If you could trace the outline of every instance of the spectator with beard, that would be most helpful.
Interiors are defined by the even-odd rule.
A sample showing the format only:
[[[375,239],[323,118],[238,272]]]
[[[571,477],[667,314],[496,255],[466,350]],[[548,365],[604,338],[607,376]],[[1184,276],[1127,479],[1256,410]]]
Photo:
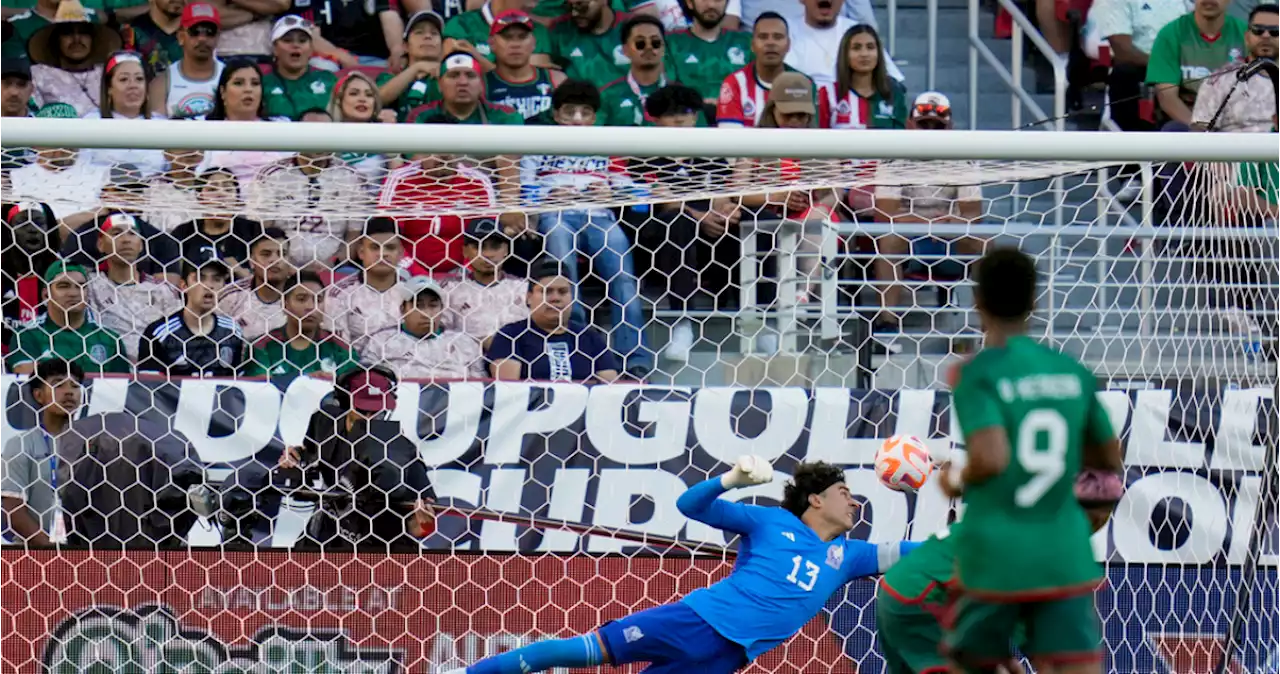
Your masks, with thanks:
[[[125,357],[118,334],[96,323],[85,301],[85,289],[89,274],[84,267],[59,261],[52,264],[42,275],[45,285],[44,312],[11,336],[6,357],[6,368],[14,374],[29,374],[35,371],[36,361],[51,357],[59,357],[75,363],[89,373],[130,373],[131,366]]]
[[[538,218],[538,228],[543,235],[547,254],[560,262],[571,283],[576,285],[578,278],[577,262],[580,254],[590,258],[594,272],[606,283],[612,308],[612,333],[614,350],[623,357],[629,372],[641,373],[653,368],[643,332],[644,320],[630,243],[614,210],[590,205],[611,200],[615,188],[630,188],[631,182],[622,163],[605,156],[586,156],[525,155],[521,167],[521,183],[530,203],[564,210],[546,210]],[[554,97],[556,123],[567,126],[591,126],[595,115],[578,114],[581,108],[590,108],[596,101],[589,100],[595,89],[588,83],[571,80],[557,90]],[[585,307],[576,303],[572,310],[576,321],[587,323]],[[654,22],[653,17],[641,17]]]
[[[4,57],[2,71],[3,87],[0,93],[0,117],[28,117],[32,115],[31,102],[34,91],[32,80],[30,61],[24,56],[15,57]],[[7,149],[4,154],[5,168],[13,168],[7,165],[13,159],[10,155],[12,151]]]
[[[562,71],[536,66],[531,60],[535,46],[536,27],[529,15],[520,10],[510,10],[496,17],[492,25],[490,39],[494,68],[485,74],[486,100],[515,109],[527,123],[547,123],[551,107],[551,91],[566,79]]]
[[[6,252],[0,258],[3,310],[3,332],[0,341],[7,349],[10,339],[10,332],[25,323],[35,319],[43,294],[43,282],[41,277],[46,269],[57,260],[58,237],[56,219],[47,204],[35,202],[3,204],[4,227],[0,231],[0,249]]]
[[[183,58],[183,48],[180,42],[181,19],[187,0],[150,0],[147,12],[129,21],[120,28],[125,48],[139,53],[145,63],[153,73],[164,71],[172,64]]]
[[[382,106],[395,110],[399,122],[408,121],[409,112],[421,106],[440,100],[439,77],[443,55],[443,35],[444,19],[438,14],[430,10],[418,11],[410,17],[406,25],[404,37],[406,45],[407,63],[403,69],[397,70],[398,64],[379,74],[376,79]]]
[[[67,233],[61,252],[63,258],[88,267],[95,267],[104,261],[100,240],[105,229],[106,220],[114,215],[126,215],[133,220],[144,243],[139,265],[144,273],[157,276],[168,274],[175,285],[179,280],[181,251],[172,237],[135,215],[141,204],[141,195],[146,186],[141,180],[135,168],[130,165],[122,165],[111,168],[109,181],[101,191],[101,205],[90,214],[78,214],[63,219],[64,232],[77,222],[83,223]]]
[[[100,98],[103,108],[88,111],[83,117],[87,119],[149,119],[153,117],[147,99],[147,72],[137,52],[117,52],[109,58],[104,69]],[[85,149],[84,153],[88,162],[108,166],[127,164],[136,166],[144,179],[153,176],[164,170],[164,156],[162,150],[134,149]]]
[[[618,379],[619,366],[604,337],[588,325],[571,317],[575,291],[571,280],[557,261],[543,258],[531,265],[526,301],[530,309],[530,319],[506,324],[494,336],[486,353],[494,379],[521,381],[596,381],[608,383]]]
[[[5,58],[28,56],[28,43],[32,36],[40,30],[56,22],[57,12],[63,0],[36,0],[30,8],[9,18],[4,22],[7,26],[3,46],[3,54]],[[91,8],[83,8],[87,18],[94,23],[100,23],[105,20],[101,12]],[[10,7],[5,5],[6,14]],[[12,29],[12,35],[8,34]]]
[[[803,0],[804,11],[803,20],[791,26],[791,48],[786,57],[786,63],[807,76],[819,87],[832,84],[836,78],[836,67],[841,40],[846,32],[855,25],[864,24],[876,27],[876,21],[869,2],[850,3],[862,9],[857,17],[840,16],[840,5],[832,0]],[[887,53],[882,51],[881,57],[889,76],[898,81],[903,80],[903,75]]]
[[[337,267],[349,259],[347,245],[360,233],[358,215],[369,206],[371,200],[358,171],[329,153],[300,153],[267,166],[257,174],[249,188],[248,212],[265,225],[278,227],[289,233],[289,259],[297,268],[322,271]],[[322,123],[332,121],[324,111],[307,111],[301,121],[305,123]]]
[[[499,18],[514,11],[524,15],[524,0],[489,0],[479,9],[465,12],[449,20],[444,27],[445,52],[459,51],[470,54],[480,63],[483,71],[492,70],[495,64],[490,39],[504,27]],[[546,67],[552,65],[550,57],[550,37],[545,27],[540,24],[534,24],[531,29],[533,41],[531,63],[536,67]]]
[[[168,232],[189,219],[189,214],[199,209],[198,190],[200,186],[198,169],[203,162],[204,154],[202,150],[172,149],[163,151],[166,169],[160,174],[149,179],[142,198],[143,206],[141,216],[143,220],[151,223],[162,231]]]
[[[333,72],[311,66],[314,50],[312,32],[314,28],[307,20],[295,15],[286,15],[276,21],[271,33],[273,56],[273,70],[263,78],[267,114],[297,120],[307,110],[328,107],[337,79]]]
[[[1205,131],[1217,115],[1213,131],[1225,132],[1266,133],[1275,130],[1274,119],[1277,111],[1276,84],[1262,72],[1237,84],[1236,75],[1241,64],[1231,62],[1217,69],[1212,76],[1201,84],[1192,113],[1192,128]],[[1244,40],[1246,50],[1244,62],[1248,64],[1261,59],[1268,59],[1274,62],[1277,57],[1277,38],[1280,34],[1280,23],[1276,3],[1264,3],[1256,6],[1250,13]]]
[[[221,260],[211,259],[202,262],[185,264],[182,285],[184,300],[182,309],[173,315],[160,318],[147,326],[139,348],[138,371],[160,373],[169,376],[234,377],[244,364],[247,346],[234,319],[217,312],[217,297],[230,279],[230,270]]]
[[[670,59],[680,70],[682,83],[697,90],[708,106],[715,107],[723,80],[737,70],[746,66],[752,46],[752,33],[725,29],[727,0],[685,0],[693,23],[688,29],[671,33],[668,38]]]
[[[295,272],[287,259],[287,234],[277,227],[266,227],[261,235],[249,242],[248,265],[251,271],[251,277],[241,279],[227,286],[219,299],[219,307],[226,314],[236,320],[246,340],[254,341],[269,332],[284,327],[286,320],[282,299],[286,283]]]
[[[752,61],[742,68],[730,74],[722,81],[718,99],[716,119],[718,126],[732,128],[741,127],[752,128],[758,125],[773,81],[784,72],[797,72],[784,62],[790,48],[789,27],[785,18],[774,12],[765,12],[755,21],[751,39]]]
[[[64,235],[98,215],[101,191],[108,178],[108,168],[85,161],[81,153],[74,149],[43,148],[35,151],[35,160],[9,172],[10,187],[13,198],[47,203],[64,226]],[[74,108],[68,103],[53,103],[41,108],[35,117],[51,119],[73,119],[78,117]]]
[[[246,375],[281,376],[291,374],[306,374],[328,378],[341,375],[358,367],[359,357],[355,350],[331,333],[323,329],[325,318],[325,288],[320,278],[312,272],[303,270],[286,282],[286,289],[283,295],[283,306],[286,319],[284,326],[268,333],[254,344],[252,361],[246,368]]]
[[[358,351],[363,352],[368,335],[384,328],[399,325],[402,299],[398,289],[404,255],[404,247],[394,220],[380,215],[368,219],[364,225],[362,235],[354,244],[355,254],[362,269],[361,273],[342,279],[329,288],[326,303],[332,314],[335,334]]]
[[[194,2],[183,8],[177,42],[181,48],[181,57],[155,76],[150,85],[149,97],[153,112],[172,118],[192,118],[204,116],[212,112],[224,69],[224,63],[216,57],[221,21],[220,13],[213,5],[203,2]]]
[[[409,113],[409,120],[422,123],[442,115],[451,117],[464,124],[523,124],[523,118],[514,109],[487,101],[484,97],[484,82],[481,64],[467,52],[455,51],[446,56],[441,66],[440,82],[441,100],[427,104]]]
[[[609,0],[567,0],[569,13],[557,19],[550,28],[551,54],[554,63],[564,69],[568,78],[587,81],[600,88],[628,74],[630,63],[623,47],[621,27],[628,17],[611,7]]]
[[[502,269],[511,251],[511,241],[492,218],[480,218],[467,225],[462,250],[467,264],[445,280],[443,294],[447,311],[446,322],[454,328],[469,334],[487,348],[493,336],[504,324],[528,320],[529,308],[526,302],[527,282],[523,279],[510,276]]]
[[[249,254],[249,245],[263,234],[263,224],[240,215],[243,211],[238,180],[232,172],[222,167],[204,171],[198,179],[199,218],[187,222],[173,229],[171,235],[180,247],[182,259],[189,263],[196,264],[211,259],[218,259],[229,267],[235,280],[247,278],[253,274],[246,265]]]
[[[0,118],[22,118],[32,116],[31,97],[36,88],[31,82],[31,63],[24,55],[14,59],[9,56],[0,56]],[[29,148],[7,147],[0,154],[0,181],[5,179],[4,171],[20,168],[36,157]]]
[[[137,361],[139,354],[139,342],[148,324],[178,309],[181,302],[173,286],[162,276],[153,276],[143,272],[139,260],[144,250],[144,244],[139,228],[139,221],[129,215],[117,214],[102,220],[102,231],[98,239],[98,249],[105,258],[105,271],[90,274],[85,290],[87,304],[96,314],[99,324],[119,334],[126,354],[130,360]]]
[[[462,236],[467,220],[457,212],[462,209],[471,210],[496,208],[496,193],[490,180],[485,173],[452,156],[436,154],[425,154],[414,157],[413,162],[393,172],[383,186],[379,200],[379,210],[396,218],[402,235],[410,247],[412,259],[435,275],[449,272],[465,262],[462,247]],[[458,123],[452,118],[442,118],[434,123]]]
[[[399,322],[371,333],[362,352],[365,364],[383,364],[394,370],[399,377],[423,381],[460,380],[486,377],[484,359],[480,342],[467,332],[445,329],[446,308],[441,287],[431,278],[423,276],[410,279],[401,284],[397,291],[402,297]]]
[[[333,121],[343,123],[395,123],[397,119],[394,111],[383,109],[376,85],[371,76],[359,71],[353,71],[344,75],[336,85],[328,105],[328,111]],[[375,195],[383,183],[390,167],[398,168],[401,160],[395,155],[390,160],[382,154],[362,152],[343,152],[338,155],[340,160],[356,169],[360,174],[366,188]]]
[[[101,24],[94,23],[92,18],[78,0],[62,0],[53,23],[42,28],[33,35],[26,46],[32,63],[32,78],[35,88],[34,97],[37,105],[59,102],[73,105],[79,117],[99,106],[98,93],[101,89],[102,69],[110,54],[119,50],[121,45],[120,36]]]
[[[601,89],[601,109],[605,114],[603,123],[608,126],[634,126],[651,125],[652,121],[645,114],[644,103],[648,95],[667,85],[669,75],[673,81],[678,79],[673,68],[668,67],[665,32],[660,21],[649,15],[637,15],[624,22],[621,31],[624,52],[630,61],[630,68],[626,76],[607,85]]]

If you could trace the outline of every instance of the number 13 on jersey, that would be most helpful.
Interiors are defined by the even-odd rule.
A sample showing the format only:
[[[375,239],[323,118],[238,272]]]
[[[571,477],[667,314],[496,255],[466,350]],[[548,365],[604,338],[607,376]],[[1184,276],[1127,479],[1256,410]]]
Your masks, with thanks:
[[[817,582],[818,576],[821,570],[820,566],[811,561],[804,559],[802,555],[795,555],[792,559],[793,566],[790,573],[785,579],[796,585],[807,592],[812,590]]]

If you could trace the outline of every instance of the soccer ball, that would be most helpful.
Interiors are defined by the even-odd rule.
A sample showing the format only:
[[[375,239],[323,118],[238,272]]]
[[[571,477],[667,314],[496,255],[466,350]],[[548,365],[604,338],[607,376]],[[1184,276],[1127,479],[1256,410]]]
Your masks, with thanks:
[[[893,490],[914,493],[924,485],[933,469],[932,461],[925,443],[916,436],[894,435],[884,442],[875,457],[875,470],[880,483]]]

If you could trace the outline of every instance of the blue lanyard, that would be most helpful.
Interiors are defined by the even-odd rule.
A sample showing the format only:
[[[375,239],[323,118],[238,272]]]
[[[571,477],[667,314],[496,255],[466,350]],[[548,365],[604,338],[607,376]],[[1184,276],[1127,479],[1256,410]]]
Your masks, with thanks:
[[[40,431],[43,439],[49,452],[49,457],[51,486],[56,496],[57,492],[57,459],[55,451],[53,438],[42,427]]]

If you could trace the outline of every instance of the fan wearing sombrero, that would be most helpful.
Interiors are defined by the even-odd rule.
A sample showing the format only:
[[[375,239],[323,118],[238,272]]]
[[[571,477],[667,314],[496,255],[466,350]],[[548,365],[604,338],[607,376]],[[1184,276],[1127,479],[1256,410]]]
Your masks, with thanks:
[[[63,0],[59,5],[53,22],[34,33],[26,45],[32,62],[32,79],[35,86],[35,99],[41,105],[54,102],[70,103],[80,116],[98,107],[103,67],[110,55],[120,49],[121,41],[119,35],[105,26],[93,22],[92,17],[78,0]]]
[[[12,16],[9,20],[4,22],[4,36],[3,53],[4,57],[27,56],[27,43],[36,32],[54,22],[60,0],[37,0],[22,11]],[[86,13],[91,21],[98,23],[104,21],[103,12],[87,7]]]

